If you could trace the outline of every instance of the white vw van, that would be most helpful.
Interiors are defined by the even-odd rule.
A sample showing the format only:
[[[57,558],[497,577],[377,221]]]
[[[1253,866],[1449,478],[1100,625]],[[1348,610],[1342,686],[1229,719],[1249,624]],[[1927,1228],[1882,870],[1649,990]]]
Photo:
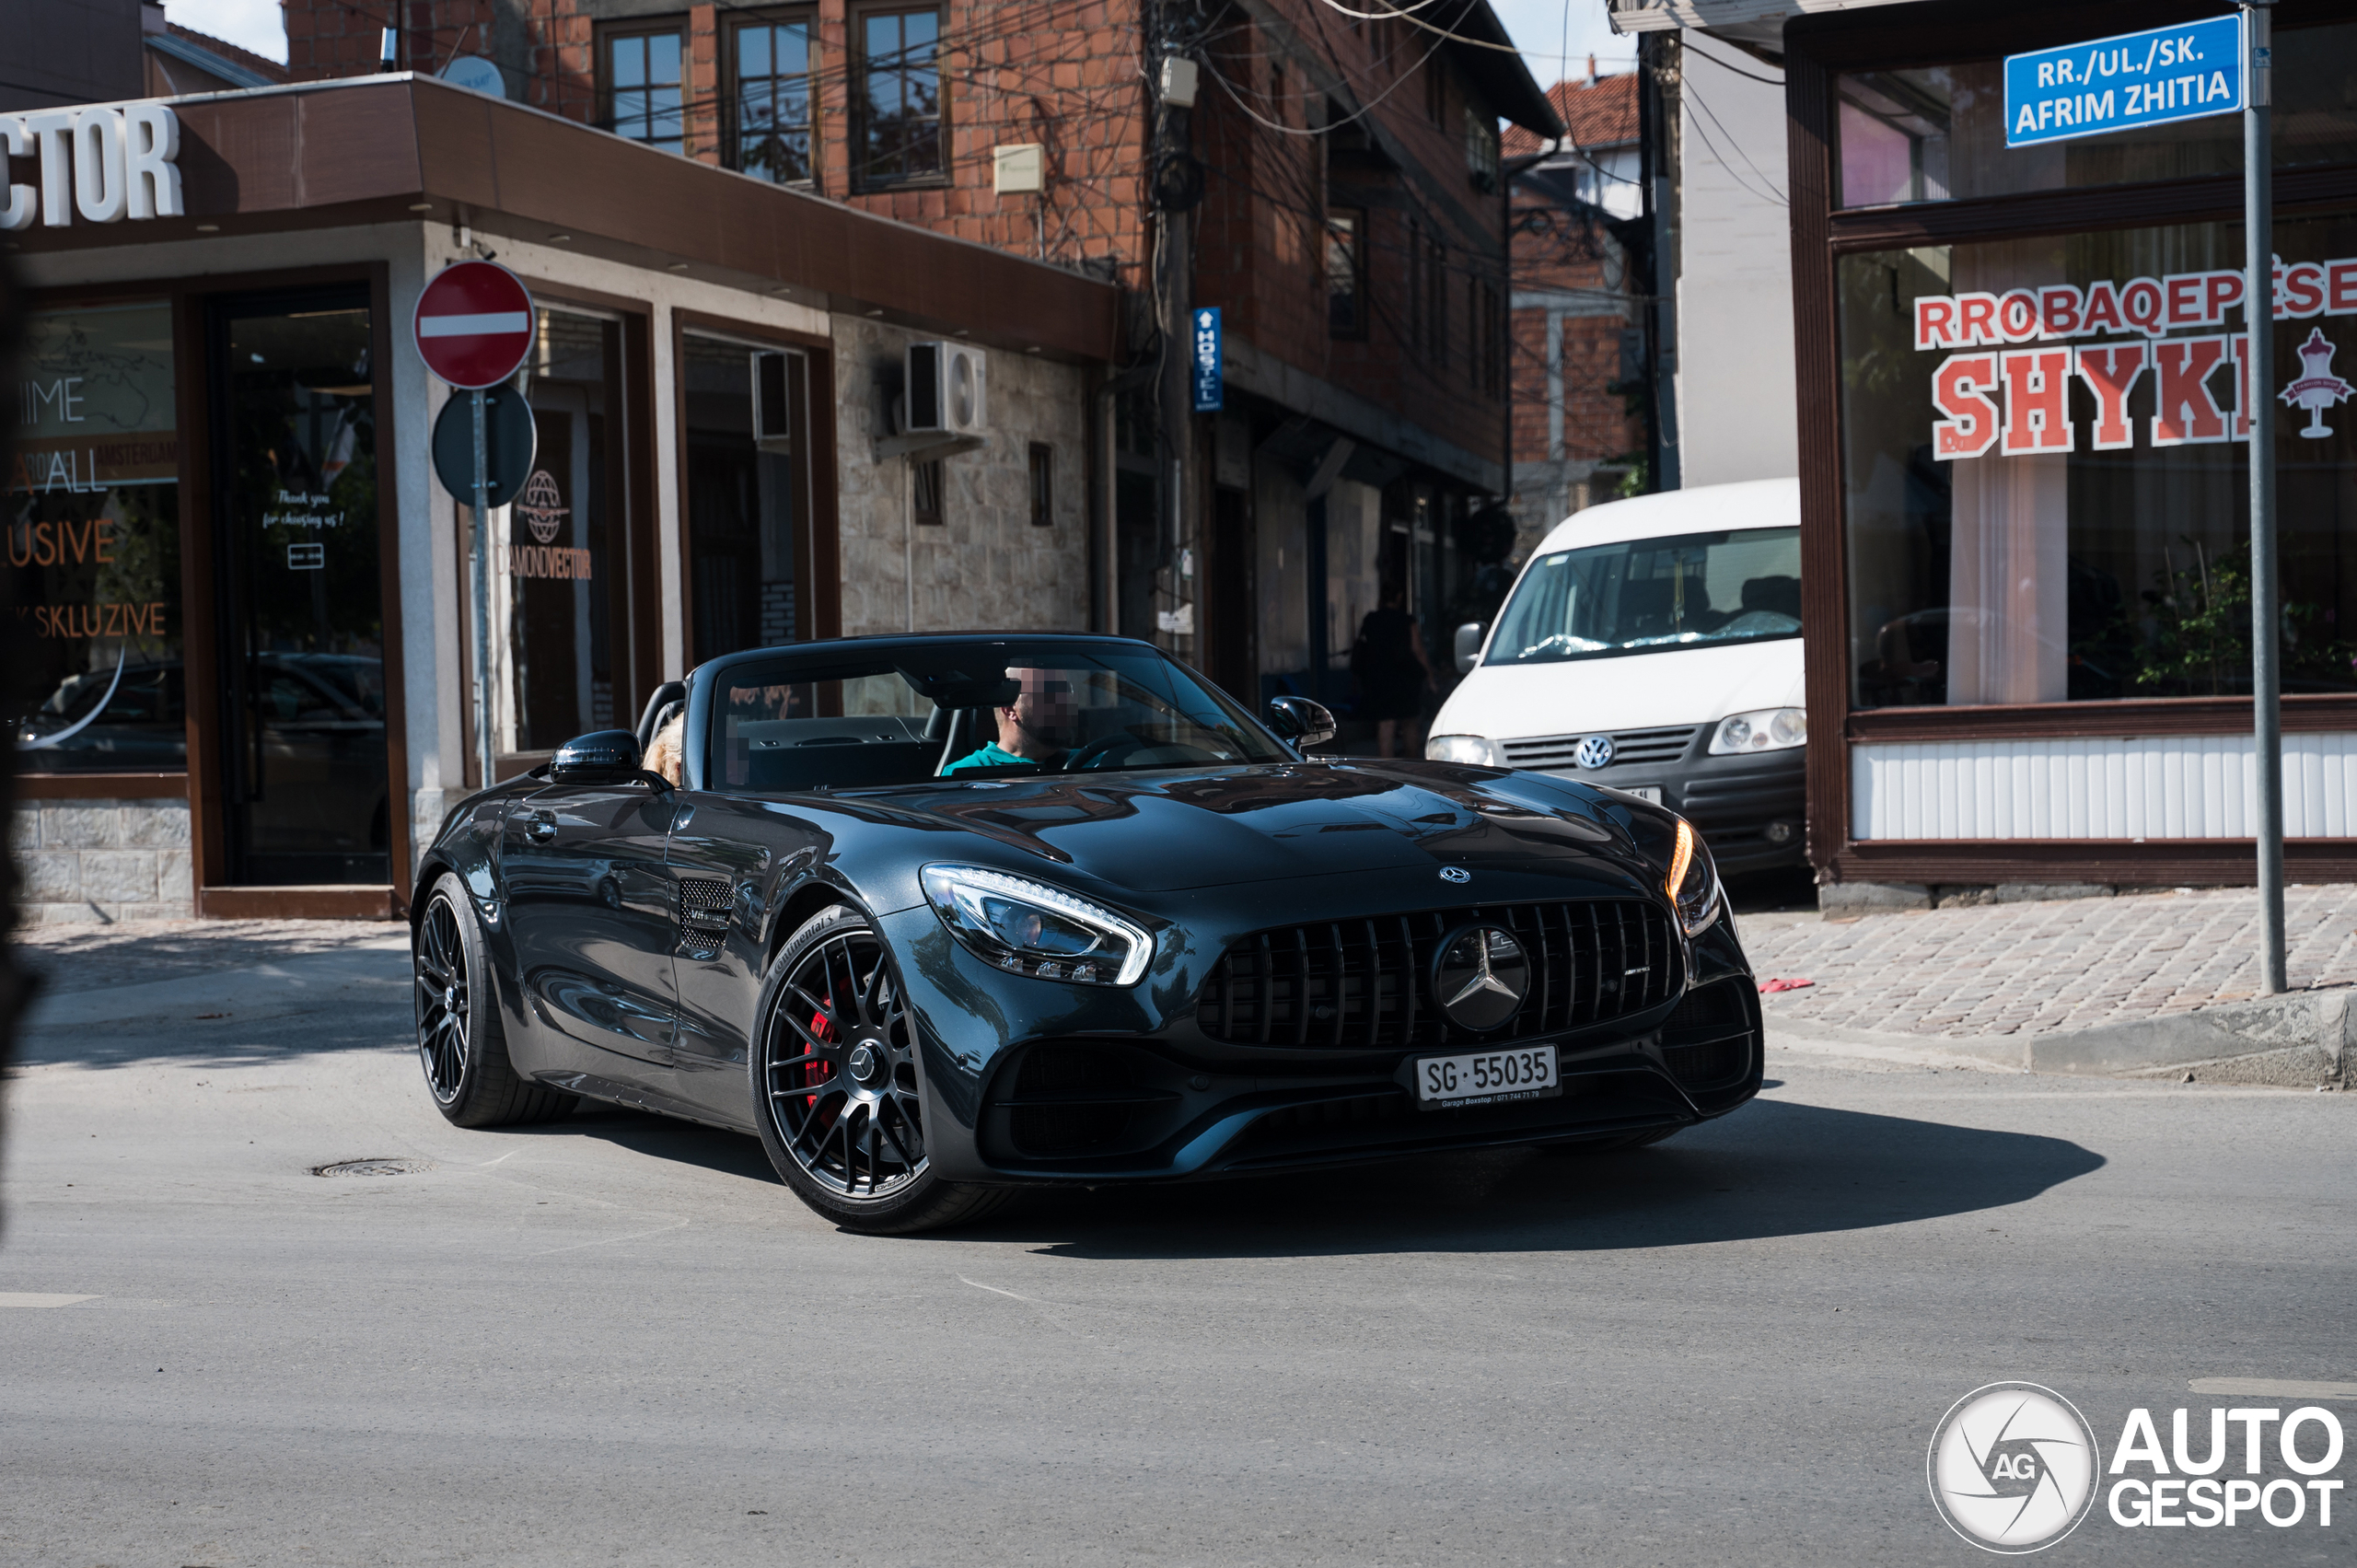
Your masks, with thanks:
[[[1456,656],[1466,676],[1434,722],[1426,754],[1434,760],[1539,771],[1636,793],[1678,810],[1696,825],[1722,870],[1748,870],[1800,861],[1804,849],[1805,726],[1797,481],[1773,480],[1677,491],[1603,505],[1576,514],[1553,528],[1524,568],[1492,627],[1459,627]]]

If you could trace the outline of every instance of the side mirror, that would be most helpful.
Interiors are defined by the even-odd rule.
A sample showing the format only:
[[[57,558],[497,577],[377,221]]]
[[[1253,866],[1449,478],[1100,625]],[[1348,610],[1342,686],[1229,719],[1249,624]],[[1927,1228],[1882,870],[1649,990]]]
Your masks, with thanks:
[[[1295,696],[1278,696],[1269,701],[1268,714],[1271,726],[1279,737],[1301,750],[1329,743],[1334,738],[1336,726],[1332,714],[1325,706],[1310,699]]]
[[[1454,660],[1459,674],[1469,674],[1478,662],[1486,628],[1481,622],[1468,622],[1457,626],[1454,635]]]
[[[556,751],[549,766],[549,778],[555,783],[610,783],[637,777],[642,765],[642,751],[633,731],[617,729],[589,733],[568,741]]]

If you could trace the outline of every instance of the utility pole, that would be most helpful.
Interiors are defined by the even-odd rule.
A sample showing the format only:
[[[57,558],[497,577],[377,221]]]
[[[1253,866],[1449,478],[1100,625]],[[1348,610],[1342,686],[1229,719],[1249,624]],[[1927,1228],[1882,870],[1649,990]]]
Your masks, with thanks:
[[[1157,476],[1163,523],[1157,533],[1160,559],[1155,575],[1164,608],[1157,612],[1157,643],[1173,652],[1192,656],[1198,632],[1194,538],[1189,476],[1195,443],[1188,352],[1192,299],[1192,210],[1202,198],[1202,169],[1190,152],[1191,115],[1196,99],[1197,65],[1185,52],[1175,6],[1163,6],[1154,18],[1152,74],[1156,107],[1153,189],[1158,229],[1158,269],[1154,283],[1162,354],[1158,389],[1163,469]]]
[[[2277,994],[2287,989],[2283,896],[2283,816],[2280,699],[2281,621],[2275,509],[2271,147],[2271,0],[2241,0],[2246,48],[2245,141],[2247,270],[2245,315],[2248,336],[2246,404],[2248,410],[2257,872],[2261,933],[2260,994]]]

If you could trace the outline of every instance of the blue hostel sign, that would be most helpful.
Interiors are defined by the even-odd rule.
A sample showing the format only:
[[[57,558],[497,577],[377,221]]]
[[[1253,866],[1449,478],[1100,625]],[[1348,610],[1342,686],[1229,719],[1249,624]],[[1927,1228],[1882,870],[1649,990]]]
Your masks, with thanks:
[[[2018,147],[2240,111],[2245,106],[2243,26],[2240,16],[2232,15],[2007,57],[2004,63],[2006,145]]]
[[[1222,312],[1220,308],[1197,308],[1191,312],[1190,359],[1193,412],[1220,412],[1224,407],[1224,382],[1222,364]]]

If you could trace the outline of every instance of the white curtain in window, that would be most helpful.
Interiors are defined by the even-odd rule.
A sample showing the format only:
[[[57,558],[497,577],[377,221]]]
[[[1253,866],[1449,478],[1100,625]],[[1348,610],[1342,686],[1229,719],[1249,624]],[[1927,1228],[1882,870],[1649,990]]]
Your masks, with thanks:
[[[2062,454],[2007,457],[1991,452],[1953,463],[1948,703],[2011,703],[2061,701],[2068,695],[2068,459]],[[2043,239],[1956,249],[1956,289],[2003,292],[2064,281],[2060,244]]]

